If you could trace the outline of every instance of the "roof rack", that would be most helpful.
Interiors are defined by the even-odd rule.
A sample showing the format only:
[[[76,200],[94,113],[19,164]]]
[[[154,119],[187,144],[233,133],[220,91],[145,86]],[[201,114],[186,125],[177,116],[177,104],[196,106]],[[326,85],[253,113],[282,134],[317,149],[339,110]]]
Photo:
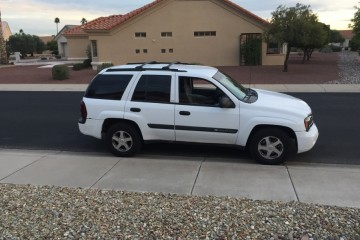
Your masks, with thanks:
[[[163,67],[162,69],[165,70],[170,70],[170,67],[175,64],[179,64],[182,62],[176,61],[174,62],[172,62],[168,64],[168,65]]]
[[[173,65],[175,64],[192,65],[188,63],[182,63],[178,61],[170,62],[165,62],[149,61],[149,62],[129,63],[125,64],[128,65],[140,65],[133,68],[110,68],[105,72],[111,72],[130,71],[164,71],[183,72],[188,72],[185,70],[181,70],[173,68],[169,68]],[[143,66],[147,65],[149,65],[151,64],[167,64],[166,66],[159,68],[146,68]]]
[[[157,64],[159,63],[155,61],[151,61],[149,62],[145,62],[143,63],[139,66],[135,67],[135,69],[140,70],[142,70],[145,65],[152,64]]]

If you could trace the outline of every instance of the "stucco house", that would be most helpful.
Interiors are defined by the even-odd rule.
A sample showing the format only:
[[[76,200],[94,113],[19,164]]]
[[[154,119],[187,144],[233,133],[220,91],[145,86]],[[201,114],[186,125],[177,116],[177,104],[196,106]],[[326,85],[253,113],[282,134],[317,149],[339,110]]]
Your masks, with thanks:
[[[55,37],[55,39],[57,42],[59,54],[62,58],[68,58],[69,52],[68,54],[67,38],[62,34],[66,31],[73,28],[78,27],[78,25],[65,25],[58,33]],[[80,57],[81,59],[83,58],[81,57]]]
[[[259,64],[266,65],[282,65],[284,60],[284,54],[274,50],[268,51],[267,44],[263,40],[262,34],[271,27],[268,22],[228,0],[156,0],[151,3],[124,15],[115,15],[99,18],[82,25],[66,31],[62,34],[67,38],[68,43],[69,59],[73,59],[86,56],[86,49],[89,43],[92,51],[93,65],[95,66],[105,62],[110,62],[116,65],[131,62],[141,62],[154,60],[159,61],[177,61],[217,66],[234,66],[244,64],[246,55],[244,48],[256,39],[258,46]]]

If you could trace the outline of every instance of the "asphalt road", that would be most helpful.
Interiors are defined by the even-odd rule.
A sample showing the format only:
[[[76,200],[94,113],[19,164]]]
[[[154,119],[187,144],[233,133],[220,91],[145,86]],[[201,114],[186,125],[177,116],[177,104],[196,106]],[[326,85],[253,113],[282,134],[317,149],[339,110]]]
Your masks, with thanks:
[[[78,130],[77,121],[79,117],[79,104],[83,93],[77,92],[0,92],[0,148],[19,149],[30,149],[53,150],[84,152],[108,152],[102,141],[82,135]],[[356,93],[290,93],[306,101],[312,108],[316,123],[320,132],[319,140],[313,149],[309,152],[294,156],[289,161],[321,163],[350,164],[360,164],[360,94]],[[149,154],[183,156],[213,156],[221,158],[225,161],[234,161],[234,159],[244,162],[252,161],[247,152],[232,148],[225,147],[188,144],[179,144],[158,143],[146,145],[140,155]]]

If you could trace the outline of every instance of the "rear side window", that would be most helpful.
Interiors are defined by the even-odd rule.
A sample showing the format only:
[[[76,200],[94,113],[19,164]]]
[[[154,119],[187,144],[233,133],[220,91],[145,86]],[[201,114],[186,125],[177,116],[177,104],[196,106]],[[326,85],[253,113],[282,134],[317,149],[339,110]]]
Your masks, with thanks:
[[[171,76],[167,75],[143,75],[139,80],[133,94],[132,101],[151,102],[166,103],[170,103],[171,80]]]
[[[120,100],[126,88],[133,76],[134,75],[98,75],[92,82],[89,86],[85,94],[85,97],[90,98],[102,99],[113,100]]]

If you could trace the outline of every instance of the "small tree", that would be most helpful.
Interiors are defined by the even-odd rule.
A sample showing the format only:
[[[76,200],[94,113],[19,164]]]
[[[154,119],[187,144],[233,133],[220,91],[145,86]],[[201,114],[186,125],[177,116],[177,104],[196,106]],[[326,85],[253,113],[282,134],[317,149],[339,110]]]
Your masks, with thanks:
[[[84,18],[82,18],[80,22],[82,25],[86,24],[87,22],[88,21]]]
[[[313,37],[321,32],[319,27],[317,17],[312,11],[309,6],[303,5],[298,3],[295,7],[286,8],[285,6],[281,5],[272,13],[272,17],[271,21],[272,27],[268,33],[281,43],[287,43],[287,51],[284,63],[284,67],[283,71],[286,72],[288,71],[288,61],[290,53],[292,47],[302,47],[304,51],[304,58],[309,48],[318,45],[317,40],[317,36]]]
[[[38,36],[34,35],[33,34],[33,38],[35,43],[35,52],[40,54],[41,53],[45,50],[46,50],[46,46],[45,44]]]
[[[52,53],[53,54],[58,55],[58,46],[57,41],[53,39],[54,40],[49,41],[47,44],[47,49],[51,51]]]
[[[341,34],[339,31],[335,30],[330,30],[329,43],[342,43],[346,40],[345,39]]]
[[[31,54],[35,52],[36,50],[36,41],[32,35],[26,34],[21,30],[20,31],[20,32],[10,36],[8,42],[11,52],[20,52],[23,58],[27,54]]]
[[[353,33],[354,35],[350,42],[350,46],[352,51],[356,51],[360,49],[360,8],[356,6],[355,5],[356,13],[355,11],[354,16],[351,20],[352,24],[349,24],[349,27],[353,29]]]

